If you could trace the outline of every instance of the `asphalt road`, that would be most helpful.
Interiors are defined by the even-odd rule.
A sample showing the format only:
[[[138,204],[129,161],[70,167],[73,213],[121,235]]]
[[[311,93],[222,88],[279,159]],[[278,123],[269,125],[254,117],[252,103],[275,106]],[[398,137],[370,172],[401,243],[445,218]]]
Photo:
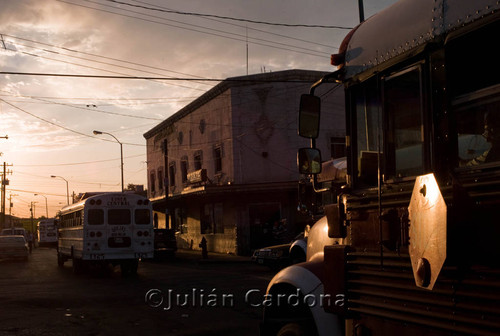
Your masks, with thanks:
[[[196,335],[258,335],[262,309],[261,305],[267,284],[274,273],[265,267],[251,263],[247,258],[212,254],[208,260],[201,260],[200,255],[192,251],[179,251],[175,259],[140,262],[137,276],[122,277],[119,269],[92,270],[78,275],[73,273],[70,260],[61,268],[57,267],[56,251],[50,248],[36,248],[27,262],[0,260],[0,335]]]

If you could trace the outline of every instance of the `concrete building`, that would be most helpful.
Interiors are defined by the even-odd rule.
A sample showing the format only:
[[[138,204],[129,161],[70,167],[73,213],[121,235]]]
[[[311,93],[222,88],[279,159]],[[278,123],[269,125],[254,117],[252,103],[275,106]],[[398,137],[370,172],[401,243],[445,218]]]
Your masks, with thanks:
[[[295,234],[303,230],[307,220],[297,215],[298,174],[296,159],[298,147],[309,147],[309,140],[297,136],[297,123],[300,95],[309,92],[309,87],[326,73],[316,71],[291,70],[228,78],[144,134],[147,142],[148,196],[153,203],[155,223],[158,227],[175,228],[179,248],[198,248],[203,236],[207,239],[209,251],[240,254],[249,254],[252,249],[291,238]],[[321,138],[317,139],[317,145],[322,151],[324,161],[333,156],[343,156],[345,133],[343,90],[333,84],[323,86],[316,92],[322,99],[322,109],[329,112],[322,115]],[[280,228],[279,237],[273,227]]]

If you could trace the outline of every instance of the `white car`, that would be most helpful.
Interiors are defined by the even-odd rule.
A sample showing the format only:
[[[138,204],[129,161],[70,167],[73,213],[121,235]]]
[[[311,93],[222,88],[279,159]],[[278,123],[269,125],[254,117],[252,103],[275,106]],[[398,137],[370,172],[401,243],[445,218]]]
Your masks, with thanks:
[[[20,235],[4,235],[0,237],[0,259],[19,259],[28,260],[29,252],[29,248],[24,236]]]

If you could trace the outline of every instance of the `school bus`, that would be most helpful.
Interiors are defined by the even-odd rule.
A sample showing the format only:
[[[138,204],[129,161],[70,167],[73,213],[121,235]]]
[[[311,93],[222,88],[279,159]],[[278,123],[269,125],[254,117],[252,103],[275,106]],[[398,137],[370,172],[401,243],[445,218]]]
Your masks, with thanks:
[[[401,0],[358,25],[345,37],[338,54],[332,55],[332,63],[338,69],[313,85],[309,93],[302,96],[299,119],[299,134],[311,139],[311,147],[298,149],[299,172],[315,177],[322,165],[312,165],[322,154],[314,147],[319,128],[321,101],[314,94],[316,88],[324,83],[338,82],[345,89],[347,172],[346,183],[337,195],[337,203],[325,206],[325,217],[314,225],[309,235],[307,261],[283,270],[272,279],[267,290],[271,302],[265,308],[261,331],[265,335],[497,335],[500,330],[500,221],[500,118],[499,49],[496,42],[500,32],[499,2],[490,0]]]
[[[154,236],[152,210],[152,206],[148,199],[142,196],[130,193],[110,192],[93,195],[78,202],[62,208],[58,213],[58,230],[57,261],[61,268],[67,260],[72,260],[72,266],[75,272],[79,273],[88,265],[120,265],[121,271],[123,275],[133,274],[137,273],[139,260],[154,258]]]

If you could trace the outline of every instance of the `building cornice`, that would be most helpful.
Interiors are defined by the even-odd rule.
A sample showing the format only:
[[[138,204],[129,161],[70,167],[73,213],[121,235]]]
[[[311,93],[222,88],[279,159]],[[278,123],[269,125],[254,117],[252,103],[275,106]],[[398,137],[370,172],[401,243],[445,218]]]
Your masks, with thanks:
[[[229,89],[235,87],[247,86],[265,83],[280,82],[286,82],[299,81],[305,83],[314,83],[328,72],[295,69],[289,70],[235,77],[231,77],[221,82],[214,87],[175,113],[171,116],[154,127],[142,135],[147,139],[154,137],[163,130],[220,95]]]

